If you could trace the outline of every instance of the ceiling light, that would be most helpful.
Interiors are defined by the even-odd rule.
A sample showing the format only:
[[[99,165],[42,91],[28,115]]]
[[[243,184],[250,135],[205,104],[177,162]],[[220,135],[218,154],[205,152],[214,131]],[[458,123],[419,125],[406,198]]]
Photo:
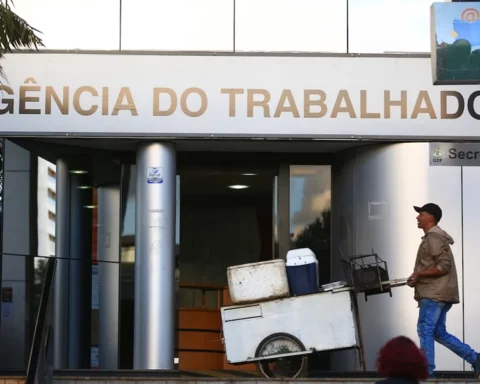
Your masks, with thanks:
[[[93,187],[91,186],[83,185],[85,186],[79,186],[76,188],[81,189],[90,189]]]
[[[85,170],[70,170],[70,173],[75,174],[86,174],[89,172]]]
[[[94,205],[85,205],[84,208],[89,209],[94,209],[98,206]]]
[[[244,173],[240,175],[244,176],[254,176],[258,174],[255,173]]]
[[[249,188],[249,186],[245,185],[230,185],[229,188],[239,190]]]

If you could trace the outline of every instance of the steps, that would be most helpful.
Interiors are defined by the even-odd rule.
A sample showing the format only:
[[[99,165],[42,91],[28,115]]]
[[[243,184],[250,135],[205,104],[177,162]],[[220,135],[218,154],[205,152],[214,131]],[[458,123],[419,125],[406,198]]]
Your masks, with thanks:
[[[276,380],[263,378],[250,373],[233,371],[135,371],[131,370],[119,371],[77,370],[57,371],[54,376],[53,384],[181,384],[225,384],[229,383],[236,384],[307,384],[311,383],[326,384],[375,384],[378,379],[373,372],[342,373],[338,372],[312,372],[311,377],[306,379]],[[464,384],[478,381],[471,378],[471,373],[451,372],[443,372],[438,379],[429,380],[428,383],[449,384]],[[0,376],[0,384],[25,384],[25,377],[16,375],[17,376]]]

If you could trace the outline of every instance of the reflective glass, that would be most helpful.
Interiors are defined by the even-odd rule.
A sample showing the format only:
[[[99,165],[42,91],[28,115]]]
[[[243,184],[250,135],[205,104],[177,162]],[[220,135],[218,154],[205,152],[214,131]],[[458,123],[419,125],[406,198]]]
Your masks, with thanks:
[[[307,52],[346,52],[346,0],[237,0],[235,4],[235,51],[284,51]]]
[[[173,50],[180,51],[184,50],[197,51],[233,51],[233,0],[122,0],[122,50]]]
[[[120,4],[119,0],[39,0],[14,1],[13,9],[31,25],[41,32],[40,36],[43,40],[46,49],[68,49],[111,50],[119,48],[120,18]]]
[[[319,264],[319,276],[320,284],[324,284],[330,282],[330,242],[331,220],[331,167],[323,165],[292,165],[290,168],[290,225],[291,249],[306,248],[310,248],[316,256]]]
[[[430,52],[430,8],[433,0],[349,0],[349,53],[356,53],[412,52]]]

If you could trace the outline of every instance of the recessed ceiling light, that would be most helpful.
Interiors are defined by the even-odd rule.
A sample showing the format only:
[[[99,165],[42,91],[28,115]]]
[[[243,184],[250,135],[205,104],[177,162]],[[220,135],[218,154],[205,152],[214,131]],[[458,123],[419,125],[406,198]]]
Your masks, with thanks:
[[[91,189],[92,187],[93,186],[82,185],[84,186],[79,186],[76,188],[81,189]]]
[[[258,174],[254,173],[243,173],[240,175],[247,176],[254,176]]]
[[[71,170],[70,173],[75,174],[86,174],[89,172],[85,170]]]
[[[249,186],[245,185],[230,185],[229,188],[238,190],[243,189],[249,188]]]

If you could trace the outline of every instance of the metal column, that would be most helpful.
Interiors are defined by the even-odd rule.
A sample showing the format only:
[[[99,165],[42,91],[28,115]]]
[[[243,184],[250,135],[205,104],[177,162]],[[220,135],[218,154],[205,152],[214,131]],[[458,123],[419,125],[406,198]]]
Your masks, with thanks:
[[[64,369],[68,368],[67,354],[68,348],[68,298],[69,264],[68,260],[58,259],[56,269],[54,287],[54,369]],[[59,159],[56,163],[56,216],[55,239],[55,254],[57,257],[68,258],[70,253],[70,231],[69,227],[70,223],[70,181],[68,165],[65,160]]]
[[[71,257],[69,276],[69,317],[68,326],[69,330],[68,349],[68,369],[90,369],[91,319],[91,287],[92,265],[92,182],[91,173],[79,174],[74,172],[70,177],[70,212],[71,216],[70,227],[70,259]]]
[[[119,323],[119,290],[120,234],[120,185],[109,185],[103,186],[97,188],[98,198],[98,246],[97,250],[99,265],[99,369],[105,369],[114,370],[118,369]]]
[[[176,155],[175,147],[168,143],[150,143],[138,146],[136,162],[136,228],[135,243],[136,247],[135,266],[135,311],[134,340],[134,369],[174,369],[175,311],[175,291],[174,287],[175,261]]]
[[[59,258],[55,273],[54,296],[54,369],[90,369],[91,308],[91,280],[92,214],[91,210],[92,194],[92,185],[91,174],[87,168],[75,166],[71,158],[57,159],[56,168],[56,231],[55,254]],[[80,163],[86,164],[83,158]]]

